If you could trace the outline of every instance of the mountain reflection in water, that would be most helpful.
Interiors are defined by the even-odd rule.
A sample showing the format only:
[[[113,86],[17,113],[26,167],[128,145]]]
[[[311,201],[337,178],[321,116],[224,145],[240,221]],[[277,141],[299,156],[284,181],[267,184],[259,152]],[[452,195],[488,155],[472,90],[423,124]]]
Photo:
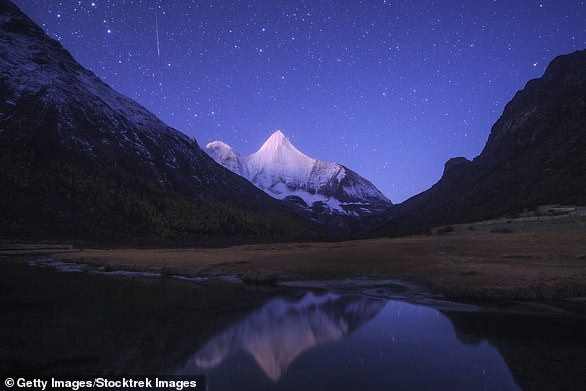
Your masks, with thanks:
[[[309,292],[299,299],[294,301],[278,298],[271,301],[239,323],[212,339],[190,359],[186,366],[188,372],[194,365],[203,370],[212,369],[229,357],[241,351],[249,352],[268,377],[276,382],[293,361],[302,353],[325,342],[340,340],[375,317],[384,306],[386,301],[357,297],[328,294],[319,295]]]
[[[580,316],[506,313],[490,311],[465,311],[457,306],[444,310],[392,300],[374,300],[354,296],[284,290],[268,293],[233,285],[200,285],[172,279],[136,279],[79,273],[57,273],[48,268],[31,267],[19,260],[3,259],[0,265],[0,373],[31,373],[37,375],[75,374],[86,375],[205,374],[207,391],[253,390],[258,391],[336,390],[343,391],[366,389],[370,391],[405,390],[583,390],[586,383],[586,318]]]

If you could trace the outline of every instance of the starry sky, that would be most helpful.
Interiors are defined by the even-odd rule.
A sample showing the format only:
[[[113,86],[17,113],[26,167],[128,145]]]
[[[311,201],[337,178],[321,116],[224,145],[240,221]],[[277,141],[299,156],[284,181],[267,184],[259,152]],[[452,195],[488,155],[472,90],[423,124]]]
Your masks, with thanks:
[[[281,129],[299,149],[311,157],[342,163],[372,182],[394,202],[400,202],[432,186],[441,176],[446,159],[457,156],[472,158],[481,152],[492,126],[516,91],[523,88],[527,80],[541,76],[547,65],[555,56],[586,48],[586,2],[565,0],[307,0],[192,0],[15,0],[16,4],[64,46],[82,64],[120,92],[138,101],[174,128],[196,138],[201,147],[213,140],[222,140],[246,154],[253,153],[274,130]]]

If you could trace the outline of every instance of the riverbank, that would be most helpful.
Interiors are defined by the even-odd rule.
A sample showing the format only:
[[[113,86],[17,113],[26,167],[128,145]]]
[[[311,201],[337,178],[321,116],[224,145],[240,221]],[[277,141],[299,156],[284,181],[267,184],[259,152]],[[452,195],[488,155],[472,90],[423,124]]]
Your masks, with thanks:
[[[103,266],[109,270],[122,270],[158,273],[191,277],[207,277],[230,276],[252,284],[271,284],[312,280],[326,281],[350,279],[369,280],[393,280],[411,283],[424,287],[436,298],[454,300],[544,300],[586,297],[586,229],[581,228],[556,232],[495,233],[453,232],[439,235],[387,238],[331,243],[294,243],[240,246],[217,249],[85,249],[74,251],[47,250],[45,254],[55,260]]]

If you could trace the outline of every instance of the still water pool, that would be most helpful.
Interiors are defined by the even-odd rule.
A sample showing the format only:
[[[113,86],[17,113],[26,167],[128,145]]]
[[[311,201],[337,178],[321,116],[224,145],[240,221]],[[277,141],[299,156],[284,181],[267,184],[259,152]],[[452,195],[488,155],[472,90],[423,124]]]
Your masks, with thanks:
[[[72,272],[65,273],[6,259],[0,259],[0,373],[118,375],[205,374],[208,390],[578,390],[586,384],[586,320],[576,316],[528,315],[457,309],[443,310],[399,301],[320,291],[291,290],[259,291],[236,285],[206,285],[166,278],[143,279]]]

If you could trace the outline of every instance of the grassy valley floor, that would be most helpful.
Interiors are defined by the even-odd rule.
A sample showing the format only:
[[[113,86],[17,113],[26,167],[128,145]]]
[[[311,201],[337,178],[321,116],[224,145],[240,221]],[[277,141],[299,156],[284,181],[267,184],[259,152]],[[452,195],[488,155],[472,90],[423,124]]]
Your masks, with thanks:
[[[247,245],[216,249],[98,249],[64,250],[59,248],[46,250],[50,257],[57,260],[104,266],[110,270],[154,271],[170,275],[210,277],[227,276],[238,277],[247,283],[271,284],[289,281],[320,280],[335,280],[353,278],[379,280],[389,279],[415,283],[428,289],[434,297],[458,300],[498,300],[505,299],[540,300],[586,297],[586,225],[583,220],[571,219],[562,224],[557,218],[553,223],[533,222],[485,222],[462,226],[455,226],[431,235],[396,238],[385,238],[329,243],[296,243]],[[515,226],[515,230],[502,228]]]

